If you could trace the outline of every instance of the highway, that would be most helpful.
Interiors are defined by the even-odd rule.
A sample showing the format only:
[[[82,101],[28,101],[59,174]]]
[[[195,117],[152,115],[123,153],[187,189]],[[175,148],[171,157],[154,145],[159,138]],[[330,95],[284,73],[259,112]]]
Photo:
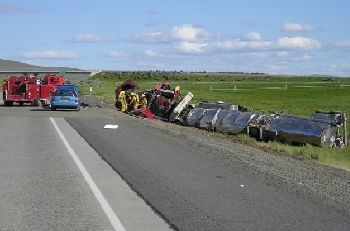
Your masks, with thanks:
[[[0,107],[0,125],[1,129],[0,140],[0,230],[151,230],[170,230],[168,225],[146,205],[144,201],[138,197],[110,166],[103,161],[99,156],[69,125],[63,118],[55,118],[44,116],[25,116],[26,113],[37,113],[29,111],[30,107],[14,107],[10,108]],[[16,115],[7,117],[10,109]]]
[[[129,117],[113,110],[95,109],[83,109],[79,112],[58,111],[54,112],[46,111],[32,107],[0,107],[0,230],[203,230],[350,230],[349,214],[314,197],[311,192],[296,191],[268,175],[261,175],[234,157],[227,165],[225,153],[187,138],[180,133],[175,134],[164,129],[154,128],[148,121]],[[118,129],[104,129],[105,124],[118,124]]]
[[[71,118],[67,121],[94,147],[107,162],[123,176],[143,198],[180,230],[350,230],[350,222],[348,218],[324,206],[321,202],[313,201],[306,195],[299,195],[285,188],[272,180],[270,183],[260,177],[255,175],[238,162],[228,167],[219,157],[221,155],[207,147],[203,147],[182,137],[155,131],[139,122],[127,120],[118,120],[119,129],[107,131],[101,128],[110,120],[100,119],[85,119]]]

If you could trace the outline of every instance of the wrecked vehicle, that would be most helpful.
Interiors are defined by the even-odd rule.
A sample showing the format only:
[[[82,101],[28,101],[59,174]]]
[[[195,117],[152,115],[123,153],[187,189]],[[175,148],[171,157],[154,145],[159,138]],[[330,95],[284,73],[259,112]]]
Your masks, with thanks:
[[[274,113],[269,115],[258,115],[248,126],[248,132],[251,136],[261,140],[267,141],[274,140],[289,143],[296,145],[311,144],[315,146],[332,147],[343,147],[347,146],[346,119],[345,113],[337,112],[321,112],[319,111],[314,113],[311,118],[302,116],[279,114]]]
[[[130,100],[131,102],[131,94],[134,93],[138,94],[140,90],[139,86],[136,83],[129,79],[124,82],[116,87],[115,92],[115,97],[116,101],[115,106],[117,109],[121,109],[121,106],[119,100],[118,102],[118,98],[121,92],[125,92],[126,98],[126,103],[127,111],[130,111],[131,109]]]
[[[198,106],[189,112],[186,118],[187,125],[190,126],[201,128],[211,131],[216,131],[225,133],[236,134],[241,132],[246,129],[250,121],[254,118],[255,114],[244,110],[242,106],[223,103],[212,103],[202,102],[197,105]],[[239,108],[242,108],[243,111],[240,111]]]
[[[345,113],[336,111],[337,112],[329,111],[315,111],[315,112],[312,116],[313,119],[320,120],[333,124],[333,126],[336,126],[336,136],[335,145],[340,147],[344,146],[345,148],[348,144],[347,121],[347,118]]]
[[[237,105],[226,103],[219,101],[215,103],[206,102],[201,102],[196,105],[189,105],[194,95],[189,92],[185,97],[181,97],[180,92],[180,87],[176,87],[172,90],[168,82],[160,82],[155,85],[154,89],[142,92],[142,94],[147,96],[147,106],[131,112],[131,114],[150,119],[159,119],[167,122],[171,122],[186,126],[194,127],[210,131],[233,134],[245,133],[258,140],[266,141],[276,141],[299,145],[310,144],[315,146],[330,147],[347,147],[346,115],[342,112],[331,112],[317,111],[310,117],[306,117],[273,112],[269,114],[251,112],[247,108]],[[129,80],[122,84],[116,89],[116,93],[122,91],[132,92],[139,91],[137,84]]]
[[[149,119],[158,119],[163,120],[169,122],[176,122],[181,124],[183,114],[186,112],[187,106],[193,98],[193,93],[188,93],[185,97],[181,97],[180,92],[180,87],[178,86],[172,90],[168,82],[164,81],[156,84],[153,89],[141,92],[137,84],[131,80],[128,80],[118,86],[115,91],[116,99],[116,103],[115,105],[120,111],[121,109],[120,101],[118,101],[119,96],[122,92],[126,97],[126,101],[122,101],[121,103],[126,104],[126,109],[124,112],[128,113],[132,115],[139,116]],[[131,99],[134,97],[135,99],[135,93],[137,96],[137,101],[136,106]]]
[[[180,92],[180,87],[178,86],[172,90],[168,82],[160,82],[155,85],[154,89],[145,91],[143,94],[147,97],[147,108],[142,108],[137,111],[132,113],[149,119],[156,118],[164,121],[171,122],[175,122],[180,124],[184,123],[182,117],[184,112],[187,108],[187,106],[193,98],[193,94],[189,92],[185,97],[181,97]]]
[[[335,127],[330,124],[326,122],[320,121],[310,118],[303,117],[290,115],[285,115],[281,116],[278,116],[270,120],[267,126],[263,129],[262,136],[262,140],[277,140],[281,142],[286,142],[294,144],[311,144],[317,146],[333,146],[335,139]]]
[[[276,141],[289,143],[295,145],[299,145],[310,144],[315,146],[330,147],[347,147],[346,115],[342,112],[330,112],[316,111],[311,118],[293,115],[275,113],[267,114],[255,114],[238,105],[234,105],[221,103],[215,103],[201,102],[188,113],[186,117],[186,125],[203,129],[210,131],[214,131],[231,134],[246,133],[258,140],[269,141]]]
[[[140,89],[138,85],[136,83],[129,79],[130,80],[127,80],[121,84],[116,87],[115,92],[115,96],[117,97],[121,91],[139,91]]]
[[[167,120],[169,119],[171,113],[177,105],[181,100],[180,91],[180,87],[178,86],[174,88],[176,89],[171,90],[171,88],[168,82],[163,82],[156,84],[153,90],[149,91],[150,97],[148,101],[148,107],[153,114],[160,119]]]
[[[217,123],[215,129],[216,131],[233,134],[237,134],[241,132],[245,131],[251,120],[255,118],[257,114],[253,114],[252,112],[247,111],[241,112],[243,111],[227,111],[220,121],[217,121]]]

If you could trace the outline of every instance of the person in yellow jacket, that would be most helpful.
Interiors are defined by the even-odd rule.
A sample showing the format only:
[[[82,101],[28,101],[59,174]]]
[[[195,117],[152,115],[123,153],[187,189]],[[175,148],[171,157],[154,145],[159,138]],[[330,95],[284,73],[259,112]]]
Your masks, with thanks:
[[[141,108],[144,109],[147,107],[147,102],[148,104],[147,99],[145,94],[142,94],[140,100]]]
[[[137,94],[134,92],[132,92],[131,95],[131,99],[130,104],[132,111],[134,111],[138,109],[139,103],[139,98],[138,94]]]
[[[120,108],[121,113],[122,112],[125,112],[127,108],[126,97],[125,91],[122,91],[119,93],[118,100]]]

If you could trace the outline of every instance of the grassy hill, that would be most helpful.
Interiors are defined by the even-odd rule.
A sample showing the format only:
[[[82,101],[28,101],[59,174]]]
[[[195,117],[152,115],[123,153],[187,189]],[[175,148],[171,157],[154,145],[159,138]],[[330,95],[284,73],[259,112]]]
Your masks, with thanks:
[[[30,72],[49,71],[58,71],[62,70],[69,71],[79,71],[81,70],[77,68],[63,67],[44,67],[32,65],[16,61],[0,59],[0,71],[17,71]]]

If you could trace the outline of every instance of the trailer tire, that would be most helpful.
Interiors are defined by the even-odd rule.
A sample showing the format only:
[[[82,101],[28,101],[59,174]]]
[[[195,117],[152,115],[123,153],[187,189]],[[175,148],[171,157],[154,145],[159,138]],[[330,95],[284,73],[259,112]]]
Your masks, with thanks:
[[[22,106],[25,104],[23,102],[19,102],[19,105]]]

